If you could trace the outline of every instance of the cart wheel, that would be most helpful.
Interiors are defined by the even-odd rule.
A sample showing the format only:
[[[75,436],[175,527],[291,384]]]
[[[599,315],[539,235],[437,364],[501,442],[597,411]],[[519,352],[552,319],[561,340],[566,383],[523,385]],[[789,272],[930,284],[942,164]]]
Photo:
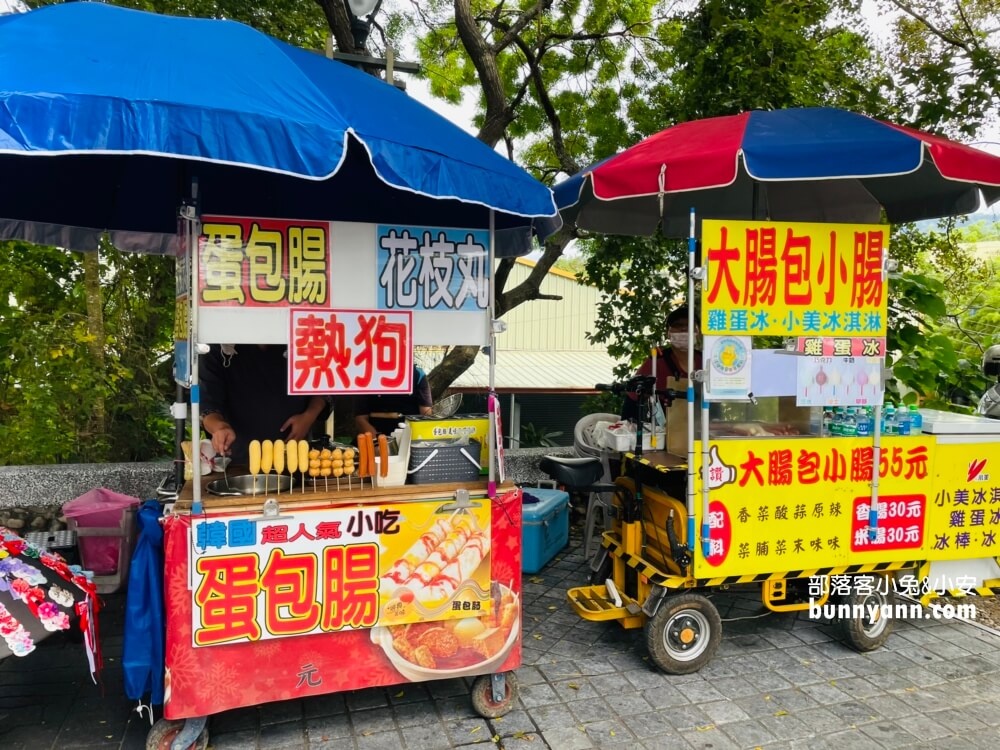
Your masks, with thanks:
[[[840,622],[842,630],[849,645],[859,652],[868,652],[880,648],[887,640],[893,629],[893,620],[884,616],[882,609],[893,604],[894,596],[875,589],[884,588],[880,585],[875,585],[872,591],[859,592],[853,585],[850,591],[843,599],[843,603],[850,607],[850,612],[860,612],[859,617],[842,618]]]
[[[511,672],[505,672],[505,695],[503,700],[499,702],[495,701],[493,697],[491,675],[480,675],[474,680],[471,691],[471,697],[473,708],[481,717],[491,719],[498,718],[508,713],[512,708],[515,701],[519,695],[519,687],[515,674]]]
[[[722,626],[720,615],[712,602],[704,596],[689,593],[666,598],[661,604],[657,612],[646,624],[647,649],[654,663],[663,671],[669,674],[689,674],[697,671],[713,657],[721,642]]]
[[[169,720],[161,718],[156,721],[147,735],[146,750],[170,750],[172,742],[184,726],[184,720]],[[208,743],[208,730],[207,726],[192,744],[186,750],[206,750]]]

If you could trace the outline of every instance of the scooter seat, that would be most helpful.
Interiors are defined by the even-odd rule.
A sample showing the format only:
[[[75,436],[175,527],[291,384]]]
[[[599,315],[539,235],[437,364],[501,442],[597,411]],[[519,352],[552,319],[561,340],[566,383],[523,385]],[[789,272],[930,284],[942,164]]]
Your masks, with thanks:
[[[603,475],[603,467],[599,458],[593,457],[565,458],[554,456],[544,456],[539,463],[540,469],[558,483],[570,488],[580,488],[589,487],[599,482]]]

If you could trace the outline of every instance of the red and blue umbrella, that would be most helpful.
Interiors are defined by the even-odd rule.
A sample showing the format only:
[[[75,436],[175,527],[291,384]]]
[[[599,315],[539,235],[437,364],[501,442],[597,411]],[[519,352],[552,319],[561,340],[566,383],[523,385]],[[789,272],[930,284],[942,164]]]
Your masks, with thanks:
[[[1000,200],[1000,158],[975,148],[913,129],[831,107],[745,112],[738,115],[704,119],[674,125],[558,184],[553,191],[564,219],[582,229],[608,234],[651,235],[661,224],[667,236],[686,236],[691,207],[699,218],[848,222],[880,222],[883,209],[889,222],[897,223],[965,214],[977,210],[982,198],[988,205]]]

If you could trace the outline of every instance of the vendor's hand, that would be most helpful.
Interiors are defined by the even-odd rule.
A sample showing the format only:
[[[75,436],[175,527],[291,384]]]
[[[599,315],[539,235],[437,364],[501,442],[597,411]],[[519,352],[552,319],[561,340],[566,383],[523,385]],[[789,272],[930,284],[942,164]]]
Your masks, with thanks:
[[[307,437],[315,418],[306,413],[301,413],[289,417],[282,425],[280,429],[281,432],[289,431],[285,440],[301,440]]]
[[[235,431],[227,425],[219,428],[212,434],[212,445],[217,455],[225,456],[229,454],[230,448],[236,439]]]

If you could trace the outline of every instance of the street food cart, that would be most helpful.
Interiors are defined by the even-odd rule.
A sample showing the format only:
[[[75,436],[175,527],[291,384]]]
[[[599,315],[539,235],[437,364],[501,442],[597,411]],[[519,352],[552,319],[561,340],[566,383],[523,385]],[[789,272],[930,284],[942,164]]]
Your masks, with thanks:
[[[694,340],[696,302],[701,302],[699,333],[705,335],[704,365],[669,414],[686,413],[682,432],[668,426],[665,452],[631,454],[616,485],[614,529],[605,534],[592,585],[569,591],[570,604],[586,620],[617,620],[626,628],[644,627],[653,662],[670,673],[694,672],[710,659],[720,640],[721,620],[709,597],[717,590],[740,584],[759,585],[764,606],[782,612],[825,606],[832,594],[852,605],[889,603],[900,588],[926,602],[937,588],[984,593],[1000,582],[994,547],[1000,497],[991,468],[1000,456],[993,424],[924,412],[921,434],[902,435],[887,406],[882,430],[887,294],[892,265],[887,259],[888,225],[967,213],[1000,200],[1000,158],[944,138],[848,111],[819,107],[749,112],[678,123],[554,186],[562,217],[580,229],[616,234],[688,237],[688,333]],[[860,649],[877,647],[887,636],[892,621],[877,607],[846,610],[847,640]],[[592,487],[601,474],[599,466],[570,466],[551,459],[547,471],[565,484]],[[754,347],[754,337],[769,336],[773,352]],[[856,410],[831,414],[824,430],[824,407]],[[694,373],[693,346],[686,370]],[[862,589],[862,575],[875,582]]]
[[[407,425],[396,432],[392,455],[386,439],[359,435],[357,447],[301,441],[250,442],[250,465],[201,476],[200,461],[191,461],[193,478],[179,493],[164,524],[167,630],[164,721],[151,732],[149,747],[159,747],[182,731],[197,737],[208,714],[266,702],[361,688],[473,676],[472,703],[481,715],[493,718],[509,711],[518,689],[511,671],[520,664],[521,492],[504,478],[495,423],[490,420],[485,444],[444,440],[419,462],[407,456],[425,443],[411,442]],[[345,396],[360,393],[411,392],[414,344],[489,344],[490,338],[492,235],[489,229],[205,216],[189,221],[178,266],[177,380],[191,387],[192,424],[198,424],[198,372],[189,355],[211,343],[242,345],[287,344],[289,394]],[[472,473],[447,464],[453,452]],[[431,472],[435,460],[444,461],[443,471]]]
[[[593,584],[568,591],[573,609],[586,620],[616,620],[627,628],[645,627],[650,657],[670,674],[696,671],[712,657],[721,639],[721,621],[711,594],[740,585],[758,586],[764,607],[777,612],[804,611],[841,620],[847,641],[858,650],[871,650],[886,642],[894,616],[910,616],[920,609],[892,608],[898,594],[924,604],[937,593],[988,594],[1000,586],[996,547],[1000,523],[1000,423],[986,418],[923,410],[883,408],[889,231],[884,225],[705,220],[702,224],[702,264],[692,276],[700,281],[700,325],[695,329],[693,304],[689,333],[704,333],[703,369],[694,379],[685,411],[667,408],[666,450],[627,452],[615,490],[614,528],[604,535]],[[547,466],[555,479],[576,484],[594,482],[598,466],[586,477],[554,461]],[[776,337],[786,345],[778,350],[752,348],[755,336]],[[655,397],[647,387],[641,398]]]
[[[173,414],[194,427],[192,472],[164,525],[168,645],[165,715],[186,722],[159,722],[147,740],[151,747],[198,744],[208,713],[242,705],[376,685],[475,675],[474,704],[486,716],[507,710],[517,689],[508,673],[520,663],[519,491],[505,480],[490,431],[486,476],[470,481],[389,486],[370,450],[358,454],[354,471],[320,480],[299,482],[271,464],[295,493],[270,489],[239,498],[208,495],[200,472],[198,356],[207,344],[280,344],[289,346],[289,390],[330,394],[408,389],[413,345],[432,343],[489,346],[493,365],[493,259],[530,252],[533,234],[544,235],[559,227],[551,192],[518,166],[384,81],[233,22],[162,16],[94,3],[72,3],[17,14],[0,22],[0,101],[10,120],[1,137],[0,236],[92,251],[105,238],[124,249],[178,257],[175,378],[190,391],[190,412],[179,393]]]

